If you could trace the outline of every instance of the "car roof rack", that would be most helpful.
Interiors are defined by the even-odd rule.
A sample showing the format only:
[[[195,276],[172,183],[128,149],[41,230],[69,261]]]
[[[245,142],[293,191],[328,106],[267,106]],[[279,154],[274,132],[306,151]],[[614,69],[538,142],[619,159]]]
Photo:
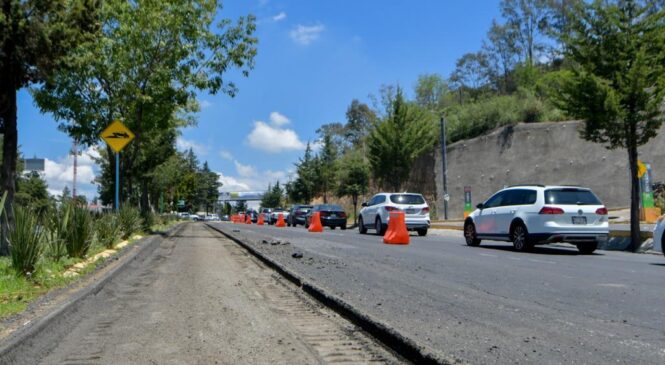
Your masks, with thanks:
[[[519,187],[526,187],[530,186],[545,187],[545,185],[541,184],[518,184],[514,185],[511,185],[506,188]]]

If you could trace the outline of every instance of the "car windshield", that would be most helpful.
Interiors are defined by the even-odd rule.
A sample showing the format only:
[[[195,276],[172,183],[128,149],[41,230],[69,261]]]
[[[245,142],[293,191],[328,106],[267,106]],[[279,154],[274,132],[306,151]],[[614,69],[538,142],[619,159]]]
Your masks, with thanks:
[[[545,204],[570,205],[600,205],[602,204],[598,198],[589,190],[570,188],[565,188],[561,189],[550,189],[545,191]]]
[[[416,194],[392,194],[390,197],[391,202],[397,204],[410,204],[408,205],[424,204],[425,202],[424,198],[420,195]]]

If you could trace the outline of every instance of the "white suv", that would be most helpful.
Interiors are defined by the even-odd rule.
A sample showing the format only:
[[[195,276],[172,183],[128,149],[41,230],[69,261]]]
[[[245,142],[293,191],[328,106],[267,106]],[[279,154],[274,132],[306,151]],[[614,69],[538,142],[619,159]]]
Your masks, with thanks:
[[[426,201],[421,194],[405,193],[380,193],[373,196],[369,202],[364,202],[360,211],[358,224],[360,233],[365,234],[368,228],[375,229],[378,235],[383,235],[386,231],[390,216],[390,212],[400,210],[405,212],[405,222],[408,230],[416,230],[420,236],[426,236],[430,224],[429,207]]]
[[[567,186],[524,185],[510,187],[497,192],[484,203],[478,204],[477,209],[465,220],[464,233],[468,246],[478,246],[483,239],[510,241],[518,252],[530,250],[536,244],[543,244],[559,242],[574,243],[582,254],[591,254],[597,247],[599,241],[607,240],[609,234],[608,211],[592,191],[586,188]]]

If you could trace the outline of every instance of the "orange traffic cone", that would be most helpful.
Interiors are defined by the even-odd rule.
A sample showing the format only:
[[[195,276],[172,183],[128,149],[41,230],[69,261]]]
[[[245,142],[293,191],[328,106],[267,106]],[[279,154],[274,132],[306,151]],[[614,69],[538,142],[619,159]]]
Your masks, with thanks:
[[[264,225],[264,219],[263,214],[259,214],[258,220],[257,221],[257,225]]]
[[[231,218],[231,222],[235,224],[236,222],[237,224],[237,215],[232,215]]]
[[[395,212],[391,212],[387,230],[386,234],[384,235],[383,242],[387,244],[402,244],[406,245],[410,243],[410,239],[408,231],[406,227],[405,220],[405,213],[402,211]]]
[[[285,223],[284,218],[282,213],[279,213],[278,215],[278,219],[275,225],[277,227],[281,228],[285,227],[286,224]]]
[[[252,224],[252,219],[250,214],[247,214],[245,219],[245,223],[248,224]]]
[[[315,233],[323,232],[323,228],[320,219],[320,212],[314,212],[311,218],[311,221],[309,226],[308,229],[309,232],[317,232]]]

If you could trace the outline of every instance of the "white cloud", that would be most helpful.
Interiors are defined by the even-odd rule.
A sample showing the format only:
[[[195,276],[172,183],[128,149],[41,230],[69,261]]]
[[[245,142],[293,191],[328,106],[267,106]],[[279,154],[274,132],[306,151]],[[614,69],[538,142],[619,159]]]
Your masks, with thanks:
[[[218,171],[219,177],[219,182],[222,183],[221,191],[231,192],[242,191],[250,191],[252,190],[248,184],[242,182],[235,178],[230,176],[226,176]]]
[[[44,177],[48,185],[48,190],[51,195],[60,195],[66,185],[72,191],[73,175],[73,156],[69,155],[61,158],[56,161],[45,158],[45,166]],[[97,188],[93,181],[95,178],[95,171],[99,169],[92,158],[99,157],[99,153],[95,147],[90,147],[80,153],[77,159],[77,195],[85,195],[89,200],[97,195]]]
[[[261,172],[255,170],[253,176],[249,177],[224,175],[223,173],[217,172],[220,176],[219,181],[223,184],[219,191],[226,192],[236,192],[259,191],[266,191],[268,184],[274,184],[278,179],[282,185],[288,181],[289,175],[294,173],[292,170],[284,171],[279,170],[275,171],[271,170],[259,171]]]
[[[301,141],[295,131],[290,129],[283,129],[271,126],[261,121],[255,121],[253,129],[248,136],[247,139],[248,144],[253,148],[269,152],[280,152],[288,150],[302,150],[305,148],[305,144]]]
[[[272,20],[276,22],[278,22],[285,19],[287,16],[287,14],[283,11],[278,14],[272,17]]]
[[[176,138],[176,147],[181,151],[185,151],[191,149],[199,156],[204,156],[208,154],[208,148],[204,145],[197,142],[180,137]]]
[[[293,29],[291,30],[290,35],[291,39],[296,43],[302,45],[308,45],[319,38],[320,34],[324,31],[325,27],[321,24],[310,26],[298,25]]]
[[[210,101],[206,100],[201,100],[203,101],[199,101],[199,105],[201,109],[206,109],[213,105]]]
[[[269,118],[272,124],[276,126],[282,126],[287,124],[291,121],[284,115],[276,111],[273,112],[271,112]]]
[[[220,157],[226,160],[232,161],[233,160],[233,156],[230,152],[225,150],[221,150],[219,153]]]
[[[256,170],[253,166],[249,165],[245,165],[235,160],[234,162],[236,169],[237,173],[242,177],[253,177],[257,174]]]

